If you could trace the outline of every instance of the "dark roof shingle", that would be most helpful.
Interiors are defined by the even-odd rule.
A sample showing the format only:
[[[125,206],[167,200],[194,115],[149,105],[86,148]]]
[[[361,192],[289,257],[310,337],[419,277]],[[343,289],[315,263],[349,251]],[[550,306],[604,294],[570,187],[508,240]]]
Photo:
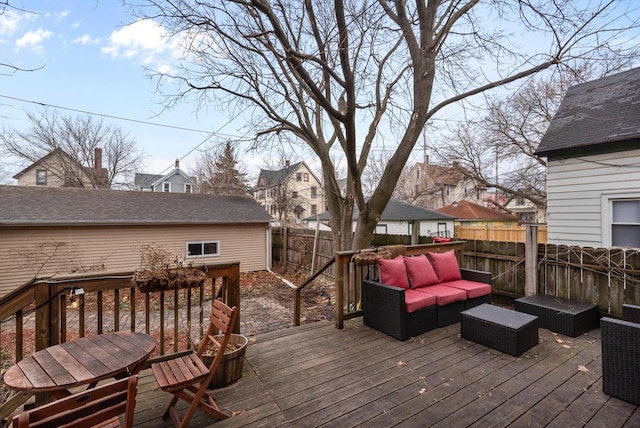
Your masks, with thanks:
[[[551,122],[536,151],[539,156],[562,156],[579,150],[581,154],[622,150],[640,147],[640,68],[635,68],[621,73],[570,87],[567,92],[556,114]]]
[[[380,221],[409,221],[432,220],[453,220],[452,216],[425,208],[420,206],[409,204],[397,199],[391,199],[383,211]],[[329,221],[329,212],[322,212],[319,216],[320,221]],[[358,207],[354,205],[353,220],[357,220],[359,213]],[[311,221],[315,220],[317,216],[311,216],[304,219]]]
[[[0,226],[31,225],[119,225],[200,224],[268,223],[272,218],[258,202],[249,196],[130,191],[76,188],[60,188],[29,186],[0,186]]]

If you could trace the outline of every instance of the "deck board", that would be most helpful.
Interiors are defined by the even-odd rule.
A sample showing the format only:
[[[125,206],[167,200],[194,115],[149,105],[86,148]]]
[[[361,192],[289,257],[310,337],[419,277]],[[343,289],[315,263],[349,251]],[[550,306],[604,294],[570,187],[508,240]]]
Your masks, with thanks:
[[[220,422],[198,411],[190,426],[223,428],[248,426],[337,427],[364,426],[387,427],[440,426],[444,427],[487,426],[544,426],[553,427],[580,426],[616,428],[640,426],[640,410],[635,406],[602,393],[602,379],[600,331],[595,330],[574,339],[539,329],[540,343],[520,357],[515,357],[460,338],[458,324],[437,329],[403,342],[364,326],[360,318],[346,322],[344,330],[337,330],[330,322],[320,322],[259,335],[248,346],[242,379],[230,386],[213,392],[221,407],[236,415]],[[162,428],[172,426],[171,421],[160,418],[170,397],[158,389],[149,370],[144,370],[139,384],[135,423],[136,428]]]

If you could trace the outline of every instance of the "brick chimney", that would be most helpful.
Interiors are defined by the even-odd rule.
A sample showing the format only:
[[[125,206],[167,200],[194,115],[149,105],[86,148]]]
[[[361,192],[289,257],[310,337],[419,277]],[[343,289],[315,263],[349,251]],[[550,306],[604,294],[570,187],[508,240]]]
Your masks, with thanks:
[[[102,149],[97,147],[96,146],[94,153],[94,168],[95,170],[99,175],[102,170]]]

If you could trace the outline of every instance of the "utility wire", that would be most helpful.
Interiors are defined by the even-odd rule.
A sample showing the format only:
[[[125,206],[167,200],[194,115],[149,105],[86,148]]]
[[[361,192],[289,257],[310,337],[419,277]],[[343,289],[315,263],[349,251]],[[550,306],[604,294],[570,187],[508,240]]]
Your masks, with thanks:
[[[16,101],[34,104],[40,106],[64,110],[108,118],[125,121],[142,124],[156,126],[173,129],[201,133],[209,133],[212,131],[208,131],[191,128],[146,121],[101,113],[67,107],[60,106],[37,101],[23,99],[21,98],[0,94],[0,98],[10,99]]]

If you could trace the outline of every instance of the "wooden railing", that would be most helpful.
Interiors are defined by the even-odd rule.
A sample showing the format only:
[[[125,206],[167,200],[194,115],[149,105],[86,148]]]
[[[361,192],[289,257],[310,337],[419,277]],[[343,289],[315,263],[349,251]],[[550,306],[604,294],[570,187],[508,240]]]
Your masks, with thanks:
[[[199,287],[149,293],[141,293],[132,282],[133,272],[95,273],[74,274],[34,280],[0,299],[0,346],[7,349],[17,362],[27,354],[75,338],[87,335],[120,330],[143,331],[156,337],[160,347],[149,363],[166,357],[171,354],[191,350],[192,342],[202,337],[212,298],[221,297],[228,305],[240,307],[239,281],[239,262],[233,263],[204,265],[199,267],[206,272],[208,280]],[[233,332],[240,333],[240,316],[238,318]]]

